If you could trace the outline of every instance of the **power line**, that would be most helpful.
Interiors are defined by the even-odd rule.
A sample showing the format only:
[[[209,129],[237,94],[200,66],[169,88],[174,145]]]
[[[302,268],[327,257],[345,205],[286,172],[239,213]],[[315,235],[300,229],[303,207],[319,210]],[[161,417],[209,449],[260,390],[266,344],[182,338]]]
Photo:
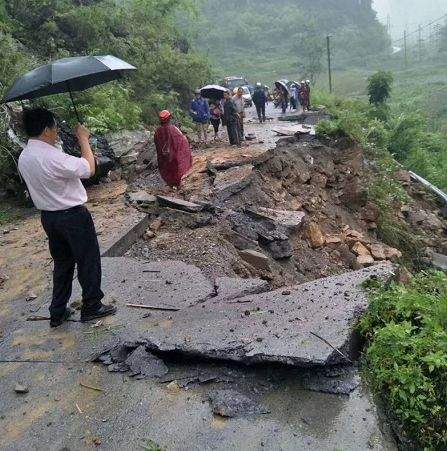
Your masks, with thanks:
[[[408,33],[406,33],[406,37],[413,36],[411,35],[417,34],[421,31],[443,20],[447,19],[447,14],[444,14],[443,16],[431,22],[419,27],[413,31]],[[405,37],[392,41],[392,44],[395,44],[404,41]]]

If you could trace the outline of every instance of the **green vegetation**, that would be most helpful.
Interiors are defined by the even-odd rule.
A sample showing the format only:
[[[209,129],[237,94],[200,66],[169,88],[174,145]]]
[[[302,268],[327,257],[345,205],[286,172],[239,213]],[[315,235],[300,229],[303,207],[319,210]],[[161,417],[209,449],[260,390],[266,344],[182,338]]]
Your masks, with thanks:
[[[124,1],[106,0],[91,0],[83,2],[76,0],[13,0],[6,2],[0,0],[0,98],[16,78],[31,69],[55,59],[70,56],[93,54],[112,54],[129,62],[139,69],[126,81],[104,85],[75,95],[78,108],[87,126],[97,133],[136,128],[144,124],[154,124],[158,122],[158,111],[167,108],[172,110],[177,119],[186,119],[184,108],[189,100],[191,91],[209,78],[210,70],[206,58],[192,49],[190,36],[179,24],[179,15],[186,19],[196,14],[196,0],[128,0]],[[8,119],[5,107],[0,106],[0,175],[2,179],[2,187],[13,192],[18,181],[17,177],[16,162],[20,149],[6,138]],[[31,105],[44,105],[54,110],[72,126],[75,120],[68,94],[34,100]]]
[[[327,34],[333,34],[334,58],[360,57],[366,52],[375,54],[384,50],[390,42],[384,27],[376,19],[374,11],[356,0],[339,0],[335,3],[321,0],[204,0],[203,19],[196,22],[199,47],[208,54],[219,75],[243,75],[254,81],[258,80],[269,83],[280,78],[315,78],[323,68]]]
[[[3,226],[7,224],[15,221],[21,217],[21,210],[12,206],[8,204],[6,204],[0,203],[0,226]]]
[[[399,435],[404,441],[409,440],[419,449],[444,450],[447,445],[447,276],[440,272],[419,273],[407,287],[395,284],[382,288],[377,281],[368,287],[369,294],[372,301],[369,311],[360,324],[360,331],[369,343],[365,355],[365,373],[373,389],[380,397],[399,431]]]
[[[375,146],[390,153],[396,160],[407,168],[426,178],[441,189],[447,190],[447,138],[443,132],[430,130],[430,120],[428,114],[414,108],[405,107],[403,104],[397,105],[395,96],[392,96],[389,109],[385,104],[370,105],[361,97],[357,100],[343,100],[332,98],[314,99],[313,104],[327,104],[335,119],[331,124],[320,124],[320,131],[324,134],[336,134],[343,131],[355,139],[365,144],[370,144],[368,138],[373,137]],[[377,76],[374,76],[368,80],[375,80]]]
[[[391,137],[400,137],[399,131],[394,128],[392,119],[388,117],[388,109],[384,106],[376,106],[362,100],[345,100],[316,91],[314,99],[314,103],[324,104],[333,117],[331,121],[323,121],[317,127],[317,134],[321,137],[333,138],[348,137],[361,145],[365,150],[367,156],[371,162],[371,170],[369,174],[369,197],[379,207],[380,213],[378,224],[379,238],[391,246],[399,248],[409,260],[413,260],[420,253],[422,245],[420,239],[407,228],[405,224],[396,220],[395,213],[407,199],[406,193],[402,186],[401,182],[397,180],[395,175],[401,168],[390,152]]]
[[[377,106],[383,104],[390,98],[391,94],[393,80],[393,76],[391,72],[380,71],[368,78],[368,89],[369,103]]]
[[[60,57],[89,54],[112,54],[134,64],[139,70],[122,86],[115,84],[105,88],[96,89],[79,97],[82,111],[86,114],[87,124],[100,129],[134,128],[139,122],[155,123],[157,119],[156,113],[162,108],[168,107],[177,111],[188,101],[191,90],[209,77],[209,68],[206,60],[191,48],[189,36],[179,25],[177,19],[180,12],[185,16],[195,14],[195,0],[128,0],[121,2],[110,0],[94,0],[81,3],[75,0],[13,0],[7,3],[0,26],[0,56],[9,66],[0,73],[1,94],[12,81],[13,77],[24,70]],[[71,111],[64,107],[61,112],[65,111],[69,119]],[[54,98],[47,98],[46,103],[51,105]],[[113,100],[107,105],[107,99]],[[10,72],[9,67],[16,68]]]

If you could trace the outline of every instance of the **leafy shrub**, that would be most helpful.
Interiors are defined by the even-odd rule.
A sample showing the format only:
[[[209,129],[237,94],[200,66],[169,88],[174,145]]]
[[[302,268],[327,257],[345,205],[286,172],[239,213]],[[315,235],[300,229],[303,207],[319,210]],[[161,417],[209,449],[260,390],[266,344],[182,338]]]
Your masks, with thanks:
[[[75,95],[76,106],[81,118],[90,129],[96,133],[103,134],[109,131],[116,131],[126,129],[134,129],[141,126],[141,109],[132,99],[132,90],[116,83],[112,83],[94,88]],[[74,126],[77,120],[74,114],[73,107],[69,96],[65,94],[48,97],[40,99],[32,103],[43,105],[51,109],[67,122],[70,126]]]
[[[374,105],[379,105],[384,103],[390,98],[391,94],[393,80],[393,76],[391,72],[380,71],[368,78],[368,90],[369,102]]]
[[[368,341],[368,347],[365,354],[365,373],[375,392],[380,396],[395,422],[395,426],[402,425],[401,437],[412,441],[418,449],[445,450],[447,445],[447,276],[439,271],[418,274],[408,287],[393,284],[387,287],[381,287],[376,283],[369,287],[369,295],[372,301],[368,312],[359,325],[360,331]]]

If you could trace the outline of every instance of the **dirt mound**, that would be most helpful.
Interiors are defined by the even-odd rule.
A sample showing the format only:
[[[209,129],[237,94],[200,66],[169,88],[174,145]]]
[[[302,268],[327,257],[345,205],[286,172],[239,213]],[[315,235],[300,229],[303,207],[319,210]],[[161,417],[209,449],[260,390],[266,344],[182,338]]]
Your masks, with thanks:
[[[242,149],[242,156],[234,150],[220,149],[218,157],[214,151],[202,153],[195,165],[196,169],[187,180],[183,191],[188,199],[206,201],[212,208],[207,213],[187,214],[157,207],[150,209],[150,214],[161,221],[161,227],[133,246],[128,254],[147,259],[158,259],[178,257],[201,268],[208,276],[261,276],[276,286],[290,285],[358,269],[386,260],[396,261],[403,255],[400,251],[383,243],[377,225],[381,211],[369,198],[367,189],[372,168],[365,158],[363,150],[357,145],[324,144],[312,136],[301,139],[287,137],[278,141],[276,148],[264,152]],[[409,193],[407,205],[397,205],[395,220],[409,230],[422,235],[422,243],[432,251],[445,252],[447,223],[433,200],[420,185],[412,182],[407,172],[403,171],[396,175]],[[296,221],[295,227],[284,227],[284,221]]]

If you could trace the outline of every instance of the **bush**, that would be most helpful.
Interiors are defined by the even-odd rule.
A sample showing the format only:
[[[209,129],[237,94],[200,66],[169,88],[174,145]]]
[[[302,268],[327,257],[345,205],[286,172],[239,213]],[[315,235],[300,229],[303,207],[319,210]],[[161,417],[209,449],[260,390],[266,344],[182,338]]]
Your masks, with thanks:
[[[447,276],[439,271],[418,274],[408,287],[393,284],[387,287],[382,287],[375,283],[368,288],[370,297],[372,301],[368,312],[359,324],[360,331],[368,341],[368,347],[365,354],[365,373],[375,393],[381,398],[394,421],[394,425],[399,431],[401,438],[411,440],[417,449],[445,450],[447,445]]]
[[[369,102],[374,105],[379,105],[384,103],[390,98],[391,94],[393,80],[393,76],[391,72],[380,71],[368,78],[368,90]]]

